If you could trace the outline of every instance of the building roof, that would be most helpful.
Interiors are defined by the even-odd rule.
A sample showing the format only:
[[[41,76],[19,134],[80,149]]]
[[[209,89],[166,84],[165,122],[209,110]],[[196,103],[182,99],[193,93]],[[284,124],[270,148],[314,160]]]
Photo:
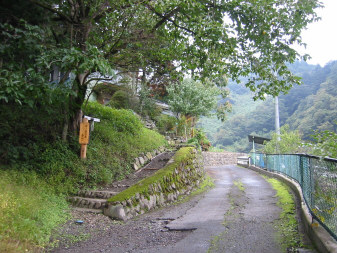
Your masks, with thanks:
[[[249,142],[253,142],[254,140],[254,143],[260,144],[264,144],[264,141],[268,141],[272,140],[269,138],[261,137],[252,135],[248,135]]]

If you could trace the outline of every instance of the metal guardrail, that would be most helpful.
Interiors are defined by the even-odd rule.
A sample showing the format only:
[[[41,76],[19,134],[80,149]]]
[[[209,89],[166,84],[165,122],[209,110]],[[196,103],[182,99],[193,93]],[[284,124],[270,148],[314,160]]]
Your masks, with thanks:
[[[323,158],[308,155],[298,154],[271,154],[251,153],[250,158],[250,164],[267,170],[273,172],[278,172],[291,178],[298,182],[302,189],[304,199],[313,217],[337,240],[337,159]]]

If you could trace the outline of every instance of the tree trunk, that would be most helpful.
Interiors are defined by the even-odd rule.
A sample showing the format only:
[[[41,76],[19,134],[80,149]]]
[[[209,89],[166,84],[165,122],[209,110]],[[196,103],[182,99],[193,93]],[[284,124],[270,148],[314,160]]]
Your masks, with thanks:
[[[69,121],[70,120],[66,119],[65,120],[63,127],[62,136],[62,141],[66,142],[67,141],[68,131],[69,125]],[[65,115],[65,117],[68,118],[68,115]]]
[[[72,133],[75,137],[78,133],[79,126],[81,122],[83,113],[82,112],[81,108],[85,100],[86,90],[87,90],[87,86],[84,81],[87,75],[84,73],[85,74],[81,74],[77,75],[72,88],[75,94],[76,95],[70,95],[69,98],[69,104],[68,108],[69,116],[68,132]]]

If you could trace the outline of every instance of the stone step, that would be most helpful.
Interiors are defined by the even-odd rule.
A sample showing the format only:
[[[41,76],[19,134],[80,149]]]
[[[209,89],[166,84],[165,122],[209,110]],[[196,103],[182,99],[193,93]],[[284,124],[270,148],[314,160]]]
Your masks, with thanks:
[[[106,199],[101,199],[87,198],[75,196],[74,197],[70,197],[69,196],[68,201],[71,202],[74,207],[88,208],[91,209],[102,209],[105,205],[107,201]]]
[[[78,196],[87,198],[104,199],[108,199],[117,194],[119,193],[116,191],[108,191],[88,190],[78,191]]]

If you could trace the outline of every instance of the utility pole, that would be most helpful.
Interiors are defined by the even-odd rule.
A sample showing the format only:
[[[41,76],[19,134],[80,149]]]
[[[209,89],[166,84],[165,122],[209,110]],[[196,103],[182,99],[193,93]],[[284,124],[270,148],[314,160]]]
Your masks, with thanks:
[[[280,129],[279,112],[279,107],[278,96],[276,96],[275,99],[275,129],[277,136],[277,140],[279,141],[281,140],[280,135]]]

